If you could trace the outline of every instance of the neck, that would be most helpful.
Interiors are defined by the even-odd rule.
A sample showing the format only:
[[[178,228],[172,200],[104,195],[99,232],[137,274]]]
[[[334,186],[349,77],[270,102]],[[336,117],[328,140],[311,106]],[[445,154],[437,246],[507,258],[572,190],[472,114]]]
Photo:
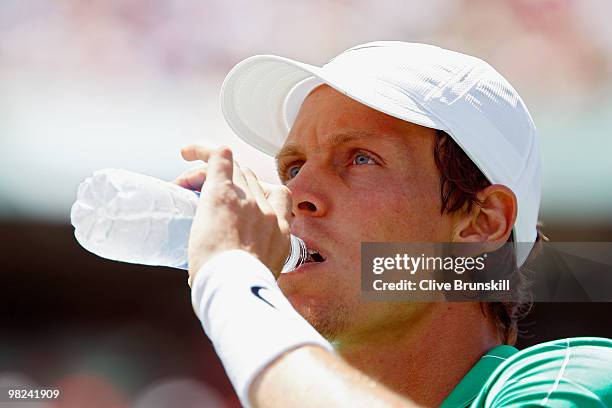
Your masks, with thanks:
[[[432,304],[429,311],[421,315],[417,320],[401,326],[359,335],[338,341],[337,350],[348,363],[396,392],[408,397],[415,402],[424,406],[439,406],[446,397],[483,354],[500,343],[493,326],[483,315],[478,303],[440,303]]]

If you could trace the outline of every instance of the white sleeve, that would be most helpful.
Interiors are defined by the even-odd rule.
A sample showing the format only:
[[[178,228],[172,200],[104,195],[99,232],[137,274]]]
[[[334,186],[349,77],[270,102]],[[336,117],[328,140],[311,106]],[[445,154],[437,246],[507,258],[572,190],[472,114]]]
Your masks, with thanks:
[[[194,309],[224,366],[229,378],[243,405],[250,408],[249,395],[250,386],[260,371],[284,353],[299,346],[308,344],[320,346],[330,351],[334,351],[331,345],[295,310],[279,288],[271,271],[253,255],[241,250],[230,250],[214,256],[199,270],[192,285],[192,302]]]

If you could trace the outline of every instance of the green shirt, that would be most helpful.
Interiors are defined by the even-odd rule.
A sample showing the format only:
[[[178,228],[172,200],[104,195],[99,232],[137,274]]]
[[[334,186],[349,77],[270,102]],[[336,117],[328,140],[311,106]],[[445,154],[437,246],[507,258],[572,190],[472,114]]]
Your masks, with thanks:
[[[612,340],[603,338],[586,337],[557,340],[533,346],[520,351],[511,346],[504,345],[496,347],[483,356],[460,382],[442,404],[442,408],[473,407],[471,408],[514,407],[612,407]]]

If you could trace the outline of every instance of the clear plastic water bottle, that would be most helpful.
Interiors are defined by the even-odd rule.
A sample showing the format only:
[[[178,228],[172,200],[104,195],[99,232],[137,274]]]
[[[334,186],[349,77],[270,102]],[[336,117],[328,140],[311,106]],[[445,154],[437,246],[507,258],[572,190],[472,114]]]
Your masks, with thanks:
[[[144,175],[120,169],[104,169],[96,171],[79,185],[76,201],[71,208],[71,222],[75,229],[75,237],[84,248],[95,254],[108,259],[138,264],[168,266],[187,270],[188,239],[199,198],[199,193],[181,187],[175,184]],[[292,271],[307,260],[307,247],[301,239],[291,235],[290,253],[283,268],[283,272]]]

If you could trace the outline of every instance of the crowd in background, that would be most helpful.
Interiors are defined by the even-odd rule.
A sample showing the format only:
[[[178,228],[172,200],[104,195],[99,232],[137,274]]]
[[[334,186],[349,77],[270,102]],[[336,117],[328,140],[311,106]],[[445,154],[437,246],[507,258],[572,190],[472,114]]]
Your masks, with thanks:
[[[605,0],[445,0],[414,1],[394,0],[231,1],[209,0],[1,0],[0,5],[0,219],[12,221],[41,218],[66,224],[78,182],[99,167],[123,167],[170,179],[184,169],[178,157],[178,146],[200,137],[205,141],[229,140],[249,166],[267,178],[274,177],[273,163],[232,138],[218,108],[218,91],[225,74],[239,61],[254,54],[277,54],[320,65],[352,45],[375,40],[395,40],[431,43],[484,58],[510,80],[529,105],[541,133],[544,183],[543,218],[550,222],[579,223],[587,221],[612,226],[612,191],[609,187],[612,171],[610,161],[612,123],[607,112],[612,111],[612,2]],[[128,397],[116,384],[123,382],[123,390],[136,377],[125,360],[113,360],[98,349],[79,354],[93,360],[98,374],[75,373],[54,381],[80,402],[98,394],[117,406],[155,407],[200,405],[218,406],[225,397],[205,384],[187,378],[164,378]],[[0,387],[7,385],[33,386],[33,380],[20,372],[4,372],[0,366]],[[0,348],[0,362],[8,360],[15,351]],[[99,373],[112,366],[124,377]],[[88,366],[82,361],[74,361],[75,368]],[[33,361],[41,357],[22,350]]]

